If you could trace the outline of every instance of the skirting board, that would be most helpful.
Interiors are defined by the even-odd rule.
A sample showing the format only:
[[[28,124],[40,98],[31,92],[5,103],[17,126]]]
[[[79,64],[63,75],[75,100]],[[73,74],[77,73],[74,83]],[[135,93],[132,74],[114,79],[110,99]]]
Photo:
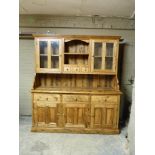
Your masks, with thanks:
[[[40,132],[55,133],[72,133],[87,134],[118,134],[121,132],[117,129],[101,129],[103,130],[99,129],[84,129],[78,128],[80,129],[75,128],[77,129],[73,128],[49,128],[45,127],[47,128],[39,127],[32,127],[31,130],[33,132]]]

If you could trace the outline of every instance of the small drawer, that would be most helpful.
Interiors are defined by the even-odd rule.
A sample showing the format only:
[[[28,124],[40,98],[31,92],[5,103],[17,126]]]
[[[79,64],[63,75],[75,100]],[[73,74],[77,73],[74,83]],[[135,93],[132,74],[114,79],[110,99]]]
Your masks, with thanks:
[[[101,102],[99,103],[104,102],[104,103],[107,102],[117,102],[118,97],[117,96],[107,95],[102,96],[96,95],[91,97],[91,102]]]
[[[81,72],[88,72],[88,67],[81,67]]]
[[[69,66],[64,66],[64,72],[70,72],[71,70]]]
[[[45,101],[35,101],[36,106],[39,107],[46,107],[55,108],[56,107],[58,103],[56,103]]]
[[[87,95],[63,95],[63,102],[88,102],[89,98]]]
[[[80,72],[80,67],[72,67],[71,71],[76,72]]]
[[[60,102],[60,95],[56,94],[34,94],[34,101],[44,101],[58,103]]]
[[[37,101],[36,104],[37,107],[46,107],[46,103],[44,102]]]

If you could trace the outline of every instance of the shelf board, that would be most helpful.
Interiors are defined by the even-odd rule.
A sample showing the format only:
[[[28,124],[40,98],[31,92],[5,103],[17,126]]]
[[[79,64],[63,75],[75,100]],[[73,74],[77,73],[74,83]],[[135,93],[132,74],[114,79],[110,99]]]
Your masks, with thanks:
[[[40,56],[49,56],[46,54],[40,54]],[[55,56],[53,57],[58,57],[60,55],[51,55],[52,57]]]
[[[44,87],[38,87],[36,88],[31,90],[31,92],[46,92],[61,93],[65,93],[80,94],[114,94],[112,95],[117,94],[122,94],[121,91],[117,91],[111,88],[107,89],[109,88],[105,88],[103,91],[103,88],[101,88],[97,89],[97,88],[92,90],[92,88],[85,88],[87,89],[80,88],[82,89],[78,88],[60,88]]]
[[[64,66],[70,66],[79,67],[83,67],[87,66],[88,68],[88,64],[64,64]]]
[[[93,56],[96,58],[102,58],[102,56]]]
[[[89,53],[63,53],[66,55],[89,55]]]

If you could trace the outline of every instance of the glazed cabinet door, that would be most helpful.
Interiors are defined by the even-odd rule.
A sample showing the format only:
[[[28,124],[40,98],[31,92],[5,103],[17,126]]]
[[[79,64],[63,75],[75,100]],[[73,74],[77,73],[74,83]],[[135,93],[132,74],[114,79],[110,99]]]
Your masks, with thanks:
[[[61,61],[62,43],[62,39],[47,39],[37,38],[35,42],[36,50],[36,72],[46,73],[49,72],[60,72],[61,70]]]
[[[117,128],[118,124],[117,123],[117,117],[118,107],[117,105],[109,104],[108,105],[102,104],[99,103],[99,104],[96,103],[91,105],[91,128],[100,128],[98,129],[107,128]]]
[[[92,43],[92,64],[91,68],[92,72],[115,72],[116,70],[116,64],[118,52],[118,42],[116,41],[93,40]]]
[[[61,54],[62,50],[61,46],[62,44],[60,39],[51,39],[50,41],[49,39],[50,49],[49,56],[50,58],[49,63],[50,61],[49,65],[52,71],[61,71],[61,56],[62,56]]]
[[[37,50],[38,54],[38,59],[37,68],[43,69],[47,69],[48,67],[48,52],[49,54],[48,49],[48,40],[46,39],[40,39],[40,41],[39,39],[37,43],[36,41],[36,43],[38,47],[38,52]]]

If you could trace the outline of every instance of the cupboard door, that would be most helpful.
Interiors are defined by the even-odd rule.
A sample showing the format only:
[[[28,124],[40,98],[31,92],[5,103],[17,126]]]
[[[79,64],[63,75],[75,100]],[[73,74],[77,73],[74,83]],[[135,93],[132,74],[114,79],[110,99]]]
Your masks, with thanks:
[[[45,127],[46,125],[46,107],[44,103],[40,102],[37,103],[36,101],[34,104],[35,105],[34,114],[35,124],[38,126]]]
[[[117,118],[118,106],[116,105],[108,104],[110,105],[98,104],[92,104],[91,107],[91,127],[94,128],[117,128],[118,124],[117,126]]]
[[[54,71],[60,71],[61,67],[61,50],[62,52],[61,45],[61,39],[52,39],[49,41],[50,47],[50,51],[49,55],[50,57],[50,62],[49,66],[50,64],[49,68],[51,68],[53,72]]]
[[[119,52],[115,50],[117,50],[117,42],[113,41],[99,40],[93,40],[92,43],[92,67],[91,67],[93,72],[115,72],[116,70],[116,66],[115,68],[116,62],[115,62],[116,60],[116,53]]]
[[[39,63],[40,61],[39,66],[40,64],[39,68],[48,68],[48,41],[46,40],[40,40],[39,43]]]
[[[70,128],[70,127],[85,128],[87,127],[89,123],[89,119],[88,116],[90,115],[89,112],[88,104],[84,104],[80,103],[82,104],[77,103],[79,104],[73,103],[67,103],[65,105],[64,103],[65,116],[64,114],[65,118],[65,121],[64,119],[65,125],[65,127]]]
[[[37,126],[44,127],[56,127],[61,126],[60,118],[61,116],[60,117],[61,112],[60,111],[59,104],[56,103],[39,101],[35,103],[34,115],[35,123]]]
[[[51,71],[60,72],[61,68],[61,58],[62,44],[62,40],[60,39],[45,39],[40,38],[36,39],[36,50],[37,48],[36,57],[36,71],[39,72],[49,72]]]
[[[103,61],[103,53],[104,55],[103,51],[104,45],[102,42],[94,42],[94,51],[93,52],[94,62],[93,66],[94,70],[103,70],[104,69],[103,66],[104,68]]]
[[[113,70],[113,66],[114,56],[114,43],[106,43],[106,48],[105,61],[105,69],[108,70]]]

